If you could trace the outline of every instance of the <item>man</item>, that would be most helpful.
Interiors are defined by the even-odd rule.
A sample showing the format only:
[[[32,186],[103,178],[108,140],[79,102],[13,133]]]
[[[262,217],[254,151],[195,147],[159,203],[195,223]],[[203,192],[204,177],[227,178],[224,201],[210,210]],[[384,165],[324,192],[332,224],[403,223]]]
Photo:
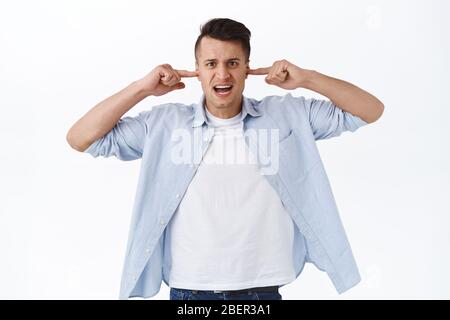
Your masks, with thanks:
[[[120,298],[150,297],[158,293],[162,280],[169,286],[171,299],[221,299],[281,299],[278,288],[296,279],[308,261],[327,273],[340,294],[360,282],[360,276],[344,231],[327,177],[314,140],[331,138],[373,122],[381,116],[384,106],[379,100],[367,92],[347,82],[332,78],[315,71],[303,69],[285,60],[276,61],[271,67],[251,69],[249,65],[250,49],[250,31],[241,23],[228,19],[212,19],[203,26],[195,46],[196,71],[174,70],[170,64],[159,65],[143,78],[96,105],[71,127],[66,140],[75,149],[95,156],[115,156],[121,160],[142,159],[142,163],[122,278]],[[190,104],[172,103],[156,106],[133,117],[121,117],[145,97],[164,95],[171,91],[185,88],[182,77],[197,77],[202,86],[203,93],[199,103]],[[288,90],[306,88],[326,96],[329,100],[307,99],[290,95],[267,97],[259,101],[242,95],[248,75],[266,75],[265,82]]]

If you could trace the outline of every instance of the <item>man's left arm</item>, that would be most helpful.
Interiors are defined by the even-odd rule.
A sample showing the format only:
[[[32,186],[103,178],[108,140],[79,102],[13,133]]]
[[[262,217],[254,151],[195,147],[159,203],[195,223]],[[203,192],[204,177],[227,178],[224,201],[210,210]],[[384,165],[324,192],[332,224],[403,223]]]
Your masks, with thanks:
[[[384,106],[382,102],[374,96],[366,91],[348,82],[325,75],[313,70],[303,69],[285,60],[281,60],[275,62],[272,66],[267,68],[249,69],[247,74],[266,75],[265,81],[269,84],[276,85],[282,88],[290,90],[301,88],[305,88],[316,92],[328,98],[337,106],[343,110],[356,116],[368,123],[374,122],[380,118],[384,110]]]
[[[384,110],[384,106],[382,102],[374,96],[366,91],[348,82],[328,76],[312,70],[305,70],[304,80],[300,83],[300,87],[312,90],[325,96],[331,100],[334,104],[345,111],[357,116],[368,123],[374,122],[380,118]]]

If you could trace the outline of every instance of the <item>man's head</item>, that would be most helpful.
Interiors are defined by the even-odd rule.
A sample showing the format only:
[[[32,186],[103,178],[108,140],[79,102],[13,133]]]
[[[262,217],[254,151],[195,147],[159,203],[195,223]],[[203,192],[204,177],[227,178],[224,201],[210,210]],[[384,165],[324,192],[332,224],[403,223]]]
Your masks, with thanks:
[[[250,39],[251,33],[243,24],[233,20],[224,18],[210,20],[200,28],[200,33],[195,45],[196,70],[198,70],[199,74],[198,78],[201,83],[206,99],[206,103],[208,110],[216,116],[224,118],[228,118],[238,113],[241,109],[242,97],[249,66],[250,46]],[[232,86],[228,89],[223,86]]]

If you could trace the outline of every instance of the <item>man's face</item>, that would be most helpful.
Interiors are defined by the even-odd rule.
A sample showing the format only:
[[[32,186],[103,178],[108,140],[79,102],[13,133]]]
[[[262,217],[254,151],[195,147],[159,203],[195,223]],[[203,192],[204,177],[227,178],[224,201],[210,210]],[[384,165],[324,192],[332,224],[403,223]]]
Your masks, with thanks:
[[[235,41],[224,41],[218,40],[208,37],[203,37],[198,48],[197,55],[196,68],[199,72],[198,78],[201,83],[206,100],[206,104],[211,112],[215,115],[230,117],[236,114],[240,111],[243,91],[245,87],[245,80],[247,77],[247,70],[249,66],[243,49],[240,43]],[[217,88],[217,86],[227,86],[230,88]]]

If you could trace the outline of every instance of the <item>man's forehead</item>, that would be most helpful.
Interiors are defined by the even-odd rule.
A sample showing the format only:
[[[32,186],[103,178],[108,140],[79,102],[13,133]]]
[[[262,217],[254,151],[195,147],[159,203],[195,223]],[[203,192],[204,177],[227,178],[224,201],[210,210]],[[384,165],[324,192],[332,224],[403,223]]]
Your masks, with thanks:
[[[208,58],[207,57],[201,61],[205,62],[210,61],[216,62],[214,61],[220,61],[221,59],[225,61],[239,61],[242,59],[238,57],[226,58],[212,58],[214,57]]]
[[[198,52],[201,61],[214,59],[221,60],[242,59],[244,56],[244,52],[240,43],[235,41],[225,41],[214,39],[208,37],[204,37],[201,41]]]

